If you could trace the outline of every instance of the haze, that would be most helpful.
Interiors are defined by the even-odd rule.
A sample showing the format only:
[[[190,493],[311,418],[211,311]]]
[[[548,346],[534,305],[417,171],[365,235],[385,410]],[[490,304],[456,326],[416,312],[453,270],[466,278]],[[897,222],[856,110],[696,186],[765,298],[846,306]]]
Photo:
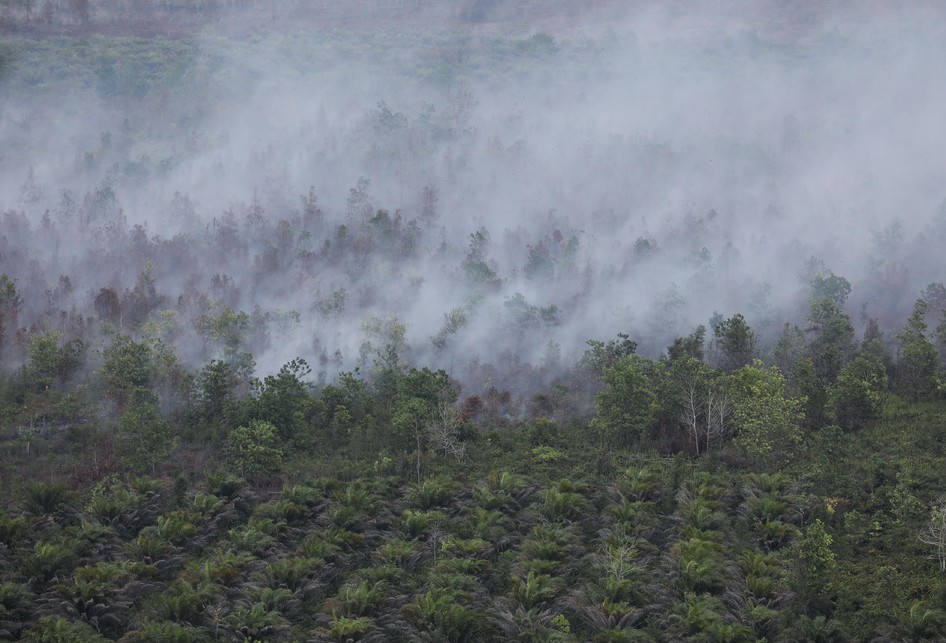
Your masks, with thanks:
[[[161,46],[175,53],[149,63],[144,42],[133,38],[106,47],[96,30],[137,33],[127,15],[95,6],[88,23],[64,9],[46,24],[7,9],[10,28],[0,48],[0,266],[23,296],[20,328],[49,326],[104,346],[113,333],[161,335],[193,368],[224,353],[227,342],[202,330],[201,321],[229,309],[246,312],[252,323],[235,342],[254,356],[260,376],[301,355],[328,381],[341,370],[370,367],[384,343],[396,344],[403,362],[445,369],[472,393],[494,386],[524,393],[553,382],[559,365],[574,365],[590,340],[627,332],[653,357],[676,338],[719,314],[742,313],[770,347],[785,321],[802,323],[812,275],[830,270],[852,282],[849,311],[857,324],[875,316],[891,338],[926,284],[943,280],[946,233],[946,67],[945,15],[932,4],[746,3],[712,11],[700,5],[597,2],[577,11],[562,3],[378,3],[359,5],[366,13],[321,7],[234,8],[219,2],[216,13],[190,15],[196,29],[184,29],[158,7],[149,14],[151,32],[169,31]],[[142,271],[154,281],[146,312],[105,325],[95,299],[109,287],[122,297],[142,283]],[[25,356],[7,328],[3,367],[14,370]]]

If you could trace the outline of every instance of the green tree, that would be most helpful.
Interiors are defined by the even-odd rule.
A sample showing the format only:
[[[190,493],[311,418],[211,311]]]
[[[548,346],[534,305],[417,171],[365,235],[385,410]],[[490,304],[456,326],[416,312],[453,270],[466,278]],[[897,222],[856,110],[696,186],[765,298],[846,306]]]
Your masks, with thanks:
[[[46,329],[32,336],[27,346],[27,362],[24,368],[24,375],[27,381],[34,390],[38,392],[48,391],[56,382],[63,382],[80,364],[85,345],[81,340],[75,339],[62,343],[62,332]]]
[[[801,441],[800,423],[804,400],[790,397],[787,393],[785,379],[775,366],[767,368],[757,359],[753,365],[744,367],[733,373],[730,379],[729,389],[732,408],[732,422],[736,433],[735,441],[747,455],[768,462],[786,459]]]
[[[429,429],[436,421],[436,414],[441,405],[454,403],[457,394],[450,384],[449,377],[443,370],[432,371],[427,368],[413,369],[398,379],[392,419],[395,440],[399,448],[405,451],[414,450],[416,475],[420,480],[421,470],[421,455],[426,450],[429,437]]]
[[[863,353],[842,368],[835,384],[830,391],[830,401],[836,423],[843,428],[850,430],[862,427],[868,422],[880,416],[888,383],[886,371],[882,362],[878,356],[872,353]]]
[[[756,336],[742,315],[737,313],[728,319],[721,321],[713,327],[714,336],[716,345],[720,352],[720,367],[727,372],[732,372],[752,362],[756,355]]]
[[[804,530],[796,542],[792,545],[790,558],[793,562],[792,570],[792,579],[795,591],[801,600],[800,604],[811,608],[816,600],[823,595],[834,574],[837,565],[835,552],[831,549],[834,540],[819,518]]]
[[[301,448],[310,447],[313,436],[305,432],[307,418],[312,410],[313,401],[309,384],[303,380],[311,373],[311,369],[305,359],[297,358],[282,366],[278,374],[265,377],[258,385],[258,393],[255,405],[255,416],[272,424],[277,429],[278,435],[283,444],[292,444]]]
[[[819,275],[812,280],[812,298],[806,319],[810,323],[806,330],[812,336],[809,344],[810,356],[814,365],[816,374],[822,386],[826,386],[834,382],[844,364],[852,358],[855,348],[854,340],[855,334],[850,318],[843,307],[851,288],[849,283],[843,278],[830,273],[827,277]]]
[[[230,405],[235,401],[234,390],[239,381],[232,367],[227,362],[220,360],[214,360],[206,365],[198,372],[195,382],[194,400],[195,404],[194,413],[198,420],[205,423],[213,424],[220,423],[225,417]]]
[[[0,274],[0,351],[5,347],[5,340],[16,332],[18,325],[18,317],[23,301],[22,297],[16,286],[16,279],[10,279],[6,274]]]
[[[915,401],[932,396],[938,385],[936,374],[938,363],[938,354],[936,348],[927,337],[927,329],[926,316],[928,312],[928,304],[921,298],[915,302],[914,309],[904,328],[897,336],[901,344],[900,357],[897,367],[897,378],[901,391]]]
[[[731,406],[724,382],[725,378],[721,378],[719,372],[693,357],[685,356],[672,361],[668,370],[667,385],[660,392],[659,396],[662,406],[672,405],[671,411],[677,422],[684,432],[697,455],[709,450],[711,444],[729,435],[731,427]]]
[[[227,440],[225,451],[228,462],[238,470],[241,476],[249,478],[256,478],[277,472],[280,468],[285,453],[279,446],[281,442],[277,428],[272,424],[263,420],[253,420],[247,425],[234,429]]]
[[[325,387],[315,405],[315,413],[319,426],[328,431],[328,436],[332,445],[337,447],[346,446],[357,449],[366,447],[373,418],[371,414],[372,402],[366,382],[351,372],[344,372],[339,375],[336,383]]]
[[[667,353],[668,361],[673,362],[679,359],[689,357],[701,361],[704,359],[704,349],[706,330],[705,325],[699,324],[691,335],[676,338],[671,346],[668,347]]]
[[[618,333],[617,338],[605,342],[598,340],[590,340],[586,342],[589,347],[583,355],[579,363],[580,368],[588,369],[597,376],[601,377],[606,369],[614,365],[618,360],[636,353],[637,343],[631,340],[627,333]]]
[[[619,359],[604,371],[603,378],[605,384],[595,397],[597,412],[591,424],[592,428],[601,438],[603,443],[612,446],[628,446],[635,443],[639,443],[647,437],[656,417],[657,405],[657,398],[653,384],[644,371],[643,358],[633,355],[629,355]]]
[[[177,440],[169,424],[161,417],[157,395],[145,388],[136,388],[131,392],[127,409],[121,416],[119,438],[123,459],[129,467],[139,470],[149,468],[154,471],[158,462],[169,456],[177,446]]]
[[[107,385],[107,393],[121,411],[125,409],[132,391],[149,388],[154,371],[151,347],[146,342],[138,342],[125,335],[118,335],[104,352],[103,374]]]

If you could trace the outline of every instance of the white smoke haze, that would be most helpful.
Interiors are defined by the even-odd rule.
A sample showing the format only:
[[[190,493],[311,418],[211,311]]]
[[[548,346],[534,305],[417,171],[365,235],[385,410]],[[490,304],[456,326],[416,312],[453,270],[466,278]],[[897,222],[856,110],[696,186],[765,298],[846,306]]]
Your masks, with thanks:
[[[0,272],[16,279],[25,301],[19,324],[65,328],[61,310],[88,318],[87,337],[106,342],[93,304],[101,289],[131,290],[150,260],[159,299],[145,317],[176,320],[174,347],[194,368],[220,353],[221,344],[199,340],[195,319],[231,308],[255,319],[243,342],[263,375],[300,355],[328,377],[373,361],[363,342],[384,343],[395,319],[405,328],[404,360],[446,369],[472,393],[487,387],[538,389],[581,356],[587,340],[626,332],[651,356],[714,315],[741,313],[771,343],[785,322],[803,323],[812,271],[830,270],[852,282],[848,308],[857,325],[871,315],[892,338],[927,283],[945,280],[946,112],[946,16],[932,4],[748,3],[694,11],[645,3],[623,11],[605,1],[600,11],[572,17],[555,9],[538,29],[511,12],[509,22],[458,22],[457,11],[442,17],[426,4],[426,24],[389,29],[264,31],[233,38],[211,30],[164,43],[177,57],[160,81],[139,88],[127,69],[160,73],[160,62],[122,66],[127,57],[150,52],[144,41],[125,41],[117,55],[102,40],[6,38],[5,50],[20,52],[0,68]],[[73,55],[94,72],[56,79]],[[74,290],[55,294],[61,275],[68,277]],[[434,343],[451,313],[457,322]],[[121,332],[146,332],[121,320]],[[498,17],[511,6],[493,2]],[[380,336],[364,329],[379,320]]]

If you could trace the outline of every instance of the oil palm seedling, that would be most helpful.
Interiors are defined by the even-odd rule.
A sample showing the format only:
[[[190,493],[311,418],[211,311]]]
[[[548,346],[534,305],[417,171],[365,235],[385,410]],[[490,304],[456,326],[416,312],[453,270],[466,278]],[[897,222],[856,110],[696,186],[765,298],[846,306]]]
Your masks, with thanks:
[[[405,498],[408,504],[418,509],[425,511],[440,507],[446,507],[455,499],[459,486],[451,480],[442,476],[436,476],[424,480],[411,486],[408,490]]]
[[[489,608],[489,621],[498,638],[505,641],[511,641],[553,643],[563,643],[578,640],[572,633],[571,623],[562,613],[554,609],[543,609],[537,608],[527,609],[517,602],[508,598],[502,598],[495,601]]]
[[[23,640],[33,643],[56,643],[66,641],[81,641],[85,643],[103,643],[107,640],[90,625],[81,621],[72,620],[59,616],[41,616],[34,625],[24,633]]]
[[[447,592],[429,591],[417,597],[403,609],[405,615],[422,631],[438,635],[454,643],[480,640],[483,618],[481,613],[459,603]]]
[[[180,579],[170,582],[162,593],[153,599],[151,610],[159,619],[197,626],[202,625],[204,621],[204,610],[214,599],[219,594],[219,589],[212,583],[204,583],[196,584]]]
[[[53,516],[61,520],[72,501],[72,492],[62,484],[55,483],[33,482],[24,487],[21,493],[23,508],[31,514],[38,516]]]
[[[527,609],[548,605],[560,593],[563,587],[562,581],[549,575],[530,570],[524,577],[514,578],[511,584],[511,594]]]
[[[224,620],[224,625],[229,635],[236,640],[269,640],[274,641],[287,640],[288,630],[290,625],[288,621],[276,611],[268,610],[263,603],[255,603],[249,606],[237,605],[227,614]]]

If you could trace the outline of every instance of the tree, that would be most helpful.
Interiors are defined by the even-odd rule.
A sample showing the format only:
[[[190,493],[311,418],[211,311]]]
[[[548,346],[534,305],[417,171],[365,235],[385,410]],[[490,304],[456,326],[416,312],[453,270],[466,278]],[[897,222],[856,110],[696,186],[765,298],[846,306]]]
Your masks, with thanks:
[[[121,304],[119,296],[114,288],[101,288],[94,301],[94,309],[99,318],[103,321],[112,324],[120,328],[122,323],[121,314]]]
[[[765,461],[784,459],[801,442],[801,431],[799,423],[802,417],[803,400],[787,396],[785,380],[776,366],[767,368],[757,359],[752,366],[745,366],[731,375],[729,390],[732,407],[732,421],[736,434],[735,441],[747,454]]]
[[[107,385],[107,394],[116,404],[120,410],[124,410],[130,395],[135,389],[145,389],[149,387],[154,371],[151,348],[147,343],[133,340],[129,336],[118,335],[104,352],[103,374]]]
[[[272,424],[263,420],[253,420],[247,425],[239,427],[233,430],[227,440],[225,451],[228,462],[236,468],[242,477],[255,478],[278,472],[285,452],[278,446],[281,442],[277,428]]]
[[[441,400],[437,404],[433,411],[428,430],[429,438],[433,445],[445,455],[454,457],[459,464],[466,458],[466,443],[462,439],[461,431],[462,422],[459,414],[451,409],[445,401]]]
[[[119,440],[125,463],[132,468],[140,470],[149,468],[154,471],[158,462],[169,456],[177,446],[177,440],[170,426],[160,415],[158,397],[152,391],[142,388],[137,388],[131,391],[127,410],[121,415]]]
[[[678,359],[689,357],[701,361],[704,359],[704,349],[706,329],[704,325],[700,324],[689,336],[676,338],[671,346],[669,346],[667,351],[668,361],[672,362]]]
[[[936,348],[927,337],[927,324],[925,320],[928,310],[928,304],[921,298],[915,302],[914,309],[904,328],[897,336],[901,344],[900,357],[897,370],[897,376],[901,390],[915,401],[931,396],[937,387],[936,371],[938,364],[938,354]]]
[[[258,394],[255,406],[255,416],[270,423],[276,428],[280,440],[285,444],[293,443],[300,447],[308,446],[312,436],[303,435],[306,417],[311,409],[310,385],[303,380],[312,372],[308,364],[303,358],[296,358],[284,365],[276,375],[267,376],[258,386]]]
[[[921,532],[918,537],[921,543],[928,545],[934,548],[934,553],[930,556],[938,560],[941,573],[946,571],[946,502],[942,498],[940,504],[936,505],[931,508],[929,522]]]
[[[848,430],[862,427],[866,423],[880,416],[887,387],[888,381],[884,366],[879,357],[871,353],[863,353],[842,368],[835,384],[830,391],[830,400],[835,420],[839,426]]]
[[[804,530],[791,548],[792,572],[796,593],[802,600],[801,605],[809,605],[823,593],[834,574],[836,566],[836,557],[831,548],[834,541],[819,518]]]
[[[407,326],[394,315],[386,319],[372,317],[366,320],[361,327],[366,336],[360,348],[360,359],[366,365],[369,354],[374,356],[374,364],[371,370],[373,387],[377,398],[380,402],[384,411],[391,413],[398,383],[405,366],[403,355],[407,347],[406,338]]]
[[[232,368],[228,363],[221,360],[215,360],[204,366],[197,374],[194,384],[193,398],[195,403],[192,416],[194,421],[214,426],[220,426],[224,420],[235,400],[234,392],[239,380]]]
[[[5,274],[0,274],[0,350],[4,348],[4,343],[8,335],[15,334],[18,326],[18,317],[23,301],[21,296],[16,286],[16,279],[11,279]]]
[[[833,383],[844,364],[852,358],[855,349],[854,340],[855,332],[849,316],[842,308],[851,289],[850,285],[844,278],[829,273],[829,276],[817,275],[812,282],[812,297],[807,318],[809,325],[806,330],[812,337],[809,347],[810,355],[820,382],[824,386]]]
[[[716,345],[720,351],[720,367],[727,372],[731,372],[752,362],[756,354],[756,336],[742,315],[737,313],[728,319],[721,321],[713,327],[714,336]]]
[[[593,339],[586,342],[589,347],[583,355],[579,363],[579,367],[587,369],[600,378],[607,369],[623,358],[635,354],[637,349],[637,343],[629,339],[629,335],[625,333],[618,333],[617,338],[605,342]]]
[[[786,322],[774,350],[775,365],[779,368],[782,373],[790,377],[798,362],[809,357],[809,346],[804,332],[799,326],[790,324]]]
[[[601,436],[603,443],[613,446],[619,445],[625,446],[642,441],[648,434],[654,423],[657,407],[657,399],[653,384],[645,373],[642,358],[634,355],[629,355],[619,359],[604,371],[603,378],[605,385],[598,393],[595,398],[597,409],[596,417],[592,421],[592,428]]]
[[[669,373],[677,403],[679,423],[687,434],[696,454],[708,451],[712,443],[726,437],[730,431],[731,406],[728,393],[717,378],[718,372],[693,357],[683,357],[672,362]]]
[[[24,376],[35,391],[42,392],[46,391],[56,383],[64,381],[79,364],[85,347],[84,343],[80,340],[74,339],[60,345],[63,333],[47,329],[34,335],[27,346],[27,362],[24,368]]]
[[[419,481],[421,474],[421,457],[431,436],[430,427],[436,423],[436,414],[441,405],[453,404],[457,394],[450,384],[448,375],[442,370],[434,371],[424,368],[420,370],[413,369],[398,379],[392,418],[395,439],[400,448],[406,451],[414,449],[416,474]]]
[[[883,339],[883,333],[880,329],[879,324],[876,318],[868,318],[861,345],[861,352],[876,356],[880,360],[885,369],[889,369],[891,365],[891,360],[890,353]]]

